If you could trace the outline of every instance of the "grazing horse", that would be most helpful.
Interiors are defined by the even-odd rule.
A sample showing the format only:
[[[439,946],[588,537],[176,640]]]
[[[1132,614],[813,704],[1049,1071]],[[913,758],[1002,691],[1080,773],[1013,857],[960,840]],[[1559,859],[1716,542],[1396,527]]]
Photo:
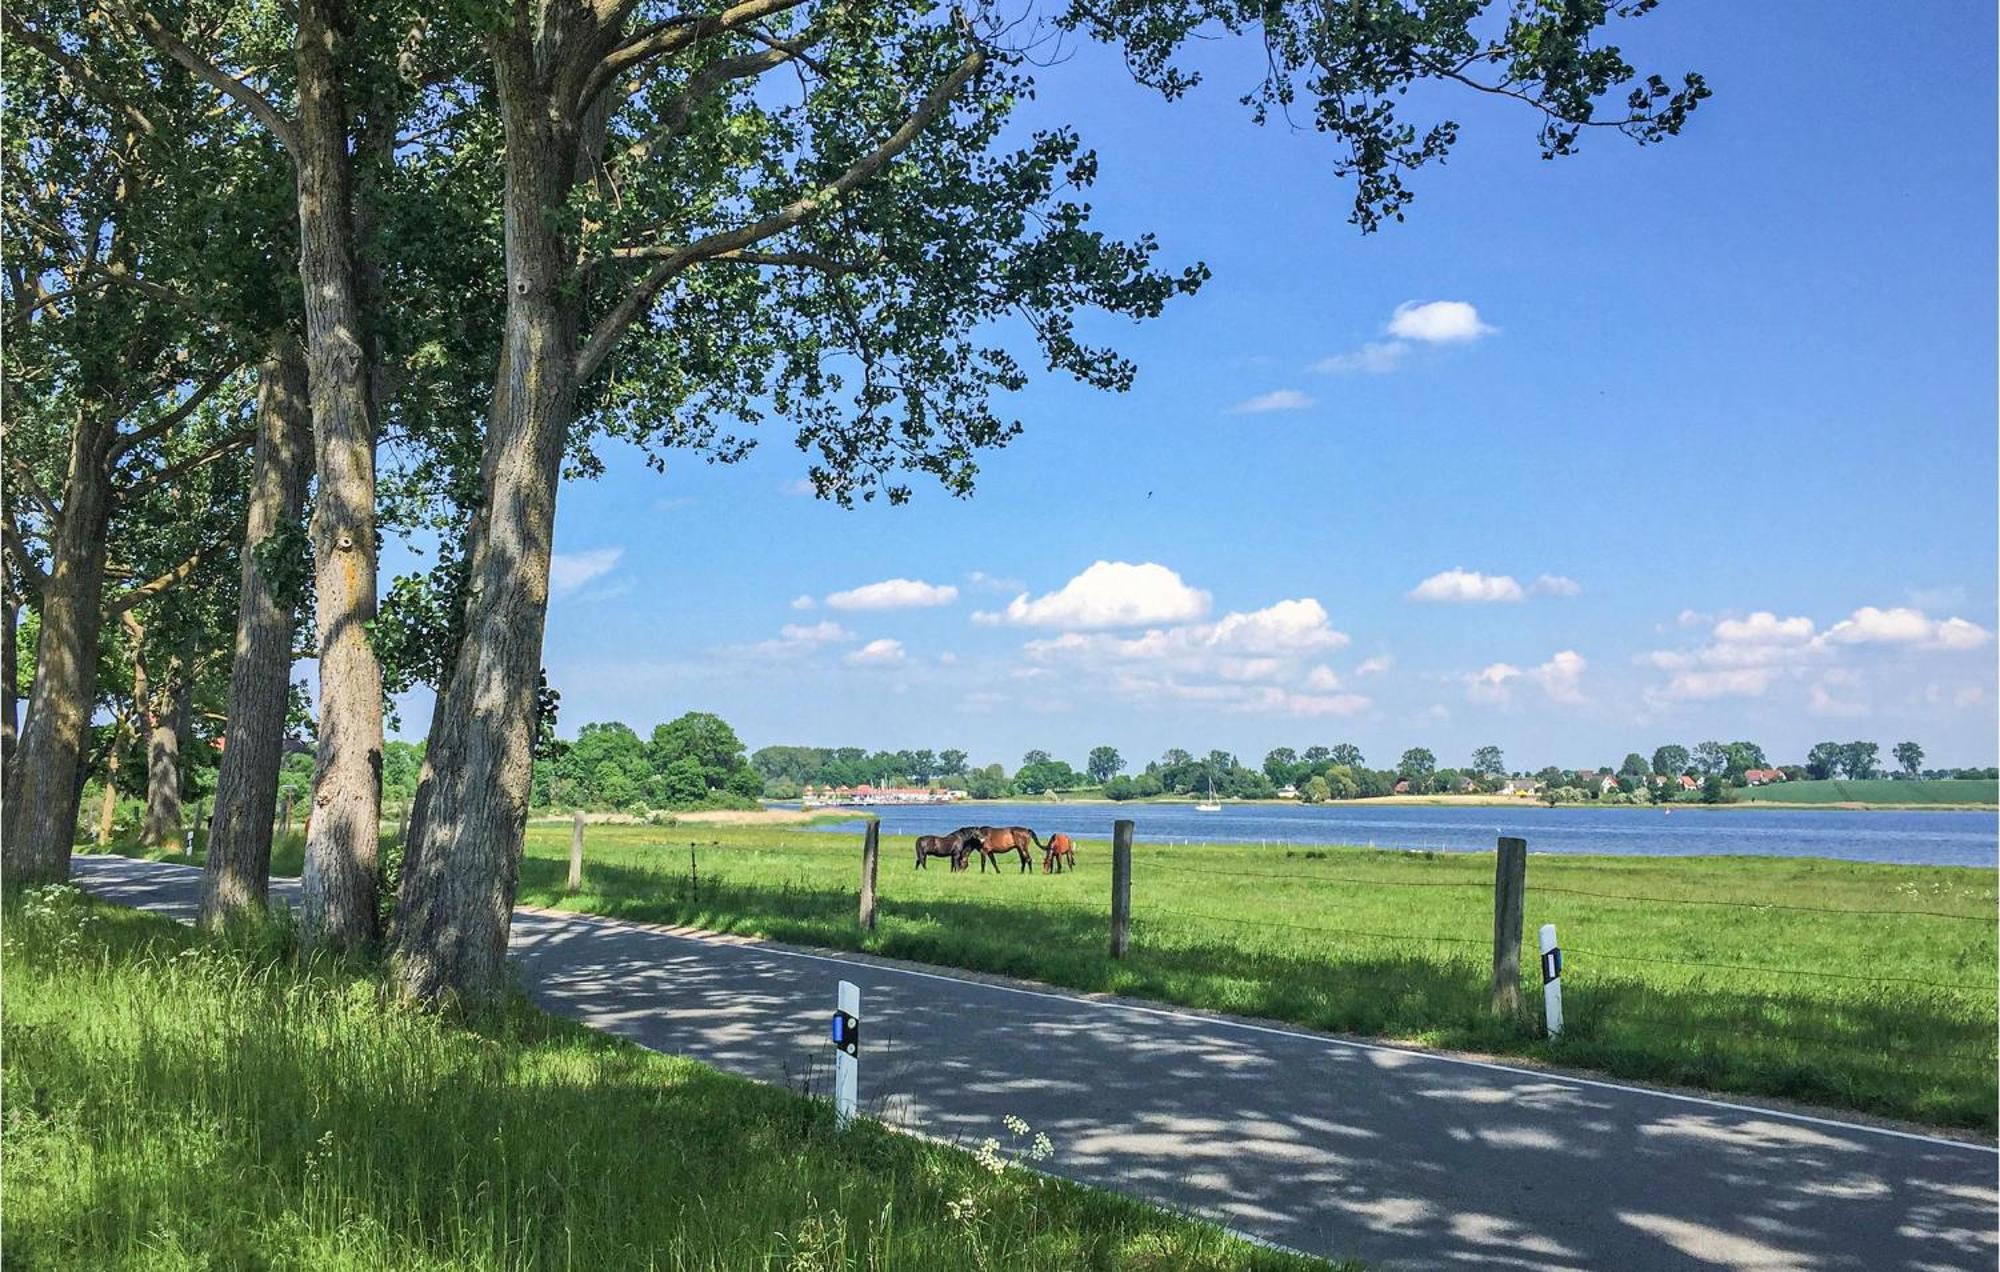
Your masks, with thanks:
[[[968,869],[968,857],[976,841],[967,836],[966,831],[962,830],[946,836],[925,835],[917,837],[915,844],[916,850],[915,865],[919,870],[926,867],[928,858],[933,856],[950,858],[952,871],[962,871]]]
[[[1065,832],[1055,832],[1047,843],[1044,855],[1043,870],[1044,874],[1061,872],[1066,863],[1071,870],[1075,868],[1075,853],[1073,841]]]
[[[1030,829],[1023,827],[985,827],[972,828],[977,839],[974,850],[980,853],[982,874],[989,861],[998,873],[998,856],[1010,852],[1018,853],[1021,872],[1029,872],[1032,867],[1029,844],[1040,850],[1044,845]]]

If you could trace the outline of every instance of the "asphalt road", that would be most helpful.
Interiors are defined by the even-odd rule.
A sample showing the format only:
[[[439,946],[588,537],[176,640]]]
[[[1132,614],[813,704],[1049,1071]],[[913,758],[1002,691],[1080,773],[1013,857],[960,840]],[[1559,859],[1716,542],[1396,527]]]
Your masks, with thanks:
[[[928,1135],[977,1143],[1012,1113],[1054,1139],[1056,1172],[1196,1214],[1281,1245],[1401,1270],[1482,1267],[1590,1269],[1994,1269],[2000,1157],[1990,1147],[1840,1121],[1039,990],[726,938],[539,911],[518,911],[512,937],[523,985],[544,1007],[661,1051],[681,1053],[762,1081],[826,1089],[830,1056],[825,1030],[840,978],[860,985],[863,1011],[862,1101],[877,1117]],[[190,918],[199,873],[188,868],[86,855],[75,862],[77,882],[108,898]]]

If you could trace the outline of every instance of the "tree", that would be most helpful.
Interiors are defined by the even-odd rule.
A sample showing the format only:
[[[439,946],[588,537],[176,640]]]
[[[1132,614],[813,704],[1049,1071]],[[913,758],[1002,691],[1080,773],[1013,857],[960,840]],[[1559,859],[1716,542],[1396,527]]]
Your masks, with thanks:
[[[1477,748],[1472,756],[1471,771],[1478,776],[1503,777],[1507,773],[1502,749],[1496,745],[1488,745]]]
[[[1705,804],[1719,804],[1727,801],[1728,797],[1721,773],[1710,771],[1703,777],[1700,792],[1700,801]]]
[[[1867,780],[1873,778],[1878,770],[1878,758],[1879,747],[1877,743],[1856,741],[1845,744],[1841,749],[1841,766],[1849,780]]]
[[[1904,741],[1895,745],[1893,752],[1895,760],[1906,775],[1913,778],[1920,774],[1924,753],[1922,747],[1913,741]]]
[[[1331,748],[1326,755],[1327,761],[1332,764],[1345,766],[1358,770],[1366,766],[1363,754],[1358,746],[1348,743],[1340,743]]]
[[[1837,777],[1845,762],[1845,750],[1841,744],[1829,741],[1815,744],[1807,754],[1807,771],[1814,780],[1829,780]]]
[[[1124,769],[1124,761],[1117,750],[1110,746],[1099,746],[1092,749],[1087,758],[1086,770],[1091,780],[1101,785],[1106,783]]]
[[[1024,754],[1021,764],[1021,768],[1026,768],[1049,763],[1052,757],[1049,752],[1039,749],[1032,749]]]
[[[1315,745],[1307,748],[1301,758],[1301,762],[1310,769],[1319,769],[1332,762],[1331,757],[1332,753],[1328,747]]]
[[[704,792],[726,789],[734,775],[748,767],[741,741],[730,726],[718,716],[704,712],[689,712],[654,729],[646,755],[651,770],[663,774],[682,758],[691,759],[702,779]]]
[[[1677,777],[1688,769],[1690,762],[1690,755],[1686,748],[1678,745],[1668,744],[1655,749],[1652,759],[1652,771],[1657,775],[1663,777]]]
[[[939,775],[950,777],[962,775],[967,771],[968,755],[964,750],[947,749],[939,752]]]
[[[480,508],[469,538],[464,642],[441,704],[427,764],[428,807],[398,910],[399,972],[406,995],[491,997],[500,987],[530,766],[529,748],[561,455],[579,420],[593,419],[646,447],[741,452],[723,428],[772,408],[793,420],[817,492],[844,505],[879,494],[907,500],[903,472],[929,472],[960,493],[971,486],[975,453],[1014,434],[989,400],[1026,382],[1020,360],[974,333],[1018,312],[1042,362],[1098,388],[1125,388],[1131,364],[1077,340],[1081,312],[1148,317],[1201,284],[1205,270],[1156,270],[1151,239],[1122,244],[1087,228],[1089,208],[1059,193],[1090,182],[1096,163],[1067,129],[1029,136],[1018,151],[996,153],[1011,110],[1034,88],[1005,19],[920,5],[871,7],[760,0],[688,20],[666,6],[553,0],[478,14],[490,68],[463,78],[503,131],[508,307],[485,443]],[[1176,58],[1211,27],[1250,34],[1270,53],[1254,117],[1307,93],[1321,127],[1345,145],[1337,170],[1358,177],[1352,218],[1364,231],[1405,215],[1408,172],[1446,156],[1458,132],[1449,120],[1420,129],[1397,114],[1411,85],[1444,79],[1530,103],[1545,156],[1571,154],[1586,128],[1614,128],[1644,143],[1675,135],[1708,90],[1692,75],[1679,90],[1636,73],[1596,32],[1614,18],[1609,7],[1477,33],[1474,7],[1383,23],[1316,5],[1189,5],[1170,11],[1123,2],[1057,10],[1056,26],[1117,46],[1141,79],[1172,98],[1192,83]],[[1505,79],[1480,80],[1481,68],[1503,65]]]
[[[1627,755],[1619,770],[1620,775],[1636,779],[1644,779],[1651,770],[1645,758],[1635,752]]]
[[[228,717],[206,857],[199,915],[202,924],[213,929],[263,909],[268,893],[273,822],[290,689],[293,635],[303,584],[304,536],[299,525],[309,472],[311,425],[303,350],[288,336],[277,339],[259,370],[258,427],[252,489],[241,554],[236,646],[228,699]],[[409,793],[414,793],[416,769],[409,771]]]
[[[1752,743],[1739,741],[1729,743],[1724,746],[1726,760],[1724,772],[1730,780],[1739,782],[1744,773],[1753,769],[1761,769],[1768,766],[1762,747]]]
[[[922,749],[911,752],[910,772],[919,785],[927,785],[939,770],[939,762],[936,753],[929,749]]]
[[[1266,754],[1261,768],[1274,784],[1282,785],[1291,783],[1299,764],[1298,755],[1291,747],[1278,747]]]
[[[1720,742],[1708,741],[1699,744],[1694,751],[1693,762],[1696,768],[1705,775],[1721,775],[1727,771],[1728,763],[1728,752]]]
[[[1300,798],[1304,803],[1315,804],[1326,802],[1334,797],[1331,785],[1327,777],[1323,775],[1315,775],[1307,780],[1300,789]]]
[[[1400,778],[1409,782],[1413,791],[1426,784],[1435,770],[1435,757],[1429,749],[1419,747],[1406,750],[1399,761],[1396,771]]]

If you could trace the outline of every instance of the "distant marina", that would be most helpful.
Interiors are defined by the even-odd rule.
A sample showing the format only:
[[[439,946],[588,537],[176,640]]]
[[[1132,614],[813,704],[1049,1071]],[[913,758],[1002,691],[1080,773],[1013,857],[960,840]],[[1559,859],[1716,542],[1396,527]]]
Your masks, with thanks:
[[[857,786],[804,786],[799,803],[807,810],[853,807],[916,806],[951,804],[968,798],[968,792],[954,789],[915,787],[879,787],[864,783]]]

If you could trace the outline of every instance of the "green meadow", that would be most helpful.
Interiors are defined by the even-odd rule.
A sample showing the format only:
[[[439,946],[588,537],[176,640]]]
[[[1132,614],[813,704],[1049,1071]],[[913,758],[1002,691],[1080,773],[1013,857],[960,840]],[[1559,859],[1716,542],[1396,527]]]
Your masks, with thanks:
[[[1836,780],[1787,782],[1730,791],[1733,801],[1750,803],[1832,804],[1853,803],[1880,806],[1993,806],[2000,798],[2000,780],[1972,778],[1908,781],[1882,778],[1862,780]]]
[[[1297,1269],[1325,1265],[1248,1245],[1218,1230],[1024,1168],[1031,1141],[996,1125],[989,1158],[898,1136],[865,1121],[839,1131],[825,1104],[623,1043],[542,1014],[518,1000],[490,1016],[461,1021],[393,1006],[367,969],[299,966],[286,956],[283,927],[227,943],[60,888],[7,896],[4,917],[4,1205],[9,1265],[30,1268],[594,1269],[837,1269],[940,1268]]]

